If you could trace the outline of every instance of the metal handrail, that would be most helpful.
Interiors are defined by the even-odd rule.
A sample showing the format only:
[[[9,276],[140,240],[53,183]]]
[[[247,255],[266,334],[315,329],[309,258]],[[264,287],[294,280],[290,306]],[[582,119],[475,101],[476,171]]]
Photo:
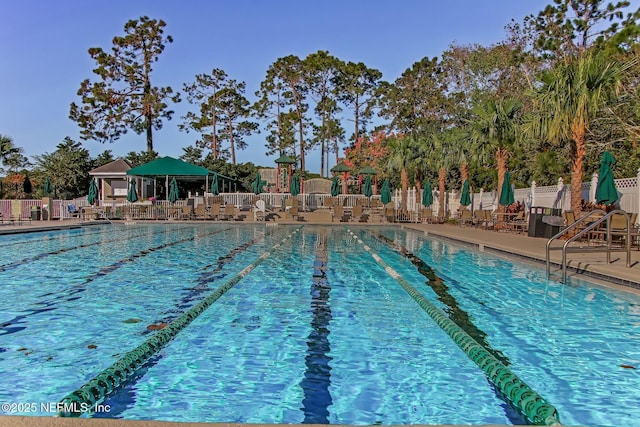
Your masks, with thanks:
[[[607,263],[611,263],[611,245],[612,241],[611,228],[611,216],[618,214],[623,214],[626,220],[626,229],[625,250],[627,253],[627,258],[626,267],[629,268],[631,264],[631,249],[630,240],[631,236],[630,229],[630,219],[628,214],[623,210],[614,210],[608,213],[600,209],[596,209],[581,217],[571,224],[566,227],[547,241],[546,248],[546,267],[547,277],[550,278],[550,253],[552,241],[557,239],[571,230],[576,228],[580,224],[588,217],[595,213],[601,212],[604,215],[591,223],[586,227],[565,241],[562,247],[562,283],[566,283],[566,254],[568,249],[568,245],[587,233],[593,230],[606,221],[606,243],[605,250],[607,254]]]

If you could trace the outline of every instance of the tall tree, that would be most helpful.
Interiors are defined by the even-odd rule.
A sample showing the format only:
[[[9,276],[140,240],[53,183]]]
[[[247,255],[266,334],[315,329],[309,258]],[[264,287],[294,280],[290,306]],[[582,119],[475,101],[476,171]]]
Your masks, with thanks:
[[[503,100],[489,100],[474,107],[474,115],[470,122],[471,126],[471,136],[473,143],[473,150],[484,162],[490,156],[495,159],[498,176],[498,194],[501,190],[507,166],[507,162],[516,143],[521,121],[521,104],[512,98]]]
[[[533,94],[538,106],[535,116],[527,125],[526,129],[538,138],[551,141],[561,146],[566,144],[570,145],[571,161],[571,207],[576,213],[581,211],[581,189],[583,170],[583,164],[587,147],[587,135],[591,123],[612,96],[624,72],[634,66],[635,61],[624,63],[613,62],[604,56],[587,52],[568,62],[560,62],[540,75],[541,85]]]
[[[381,83],[382,73],[376,69],[368,68],[365,64],[349,62],[341,67],[336,81],[338,93],[338,99],[353,111],[354,132],[350,138],[351,141],[357,141],[361,133],[366,131],[366,126],[367,122],[373,115],[373,108],[375,104],[375,97],[378,87]]]
[[[401,134],[411,135],[415,139],[420,134],[427,131],[434,123],[441,123],[445,121],[447,116],[447,105],[446,88],[441,67],[437,58],[425,58],[415,63],[409,68],[391,85],[385,85],[379,100],[381,106],[380,115],[391,120],[388,128]]]
[[[331,147],[330,141],[335,141],[345,132],[336,116],[342,111],[337,101],[337,91],[336,86],[338,71],[343,63],[325,51],[319,51],[306,57],[303,62],[305,73],[305,79],[309,87],[309,93],[315,104],[314,111],[321,123],[313,128],[314,137],[312,143],[320,145],[321,163],[320,177],[325,177],[325,169],[328,173],[328,153]]]
[[[539,55],[554,60],[585,53],[589,46],[601,43],[619,31],[620,25],[624,18],[624,9],[631,5],[629,1],[608,2],[603,0],[553,0],[553,4],[549,5],[536,16],[531,15],[525,18],[525,26],[534,38],[534,48]]]
[[[217,94],[219,110],[219,117],[222,125],[219,131],[218,138],[221,141],[228,141],[230,149],[232,164],[236,165],[236,148],[241,149],[245,149],[247,145],[243,137],[250,135],[258,130],[258,124],[247,119],[250,115],[250,104],[244,95],[245,89],[245,82],[238,83],[234,80],[229,80]]]
[[[224,83],[228,77],[226,73],[221,69],[213,69],[211,74],[197,74],[194,83],[185,83],[183,88],[187,96],[188,103],[199,104],[200,108],[200,115],[189,111],[183,118],[183,123],[178,126],[180,130],[188,132],[194,130],[202,135],[202,139],[196,142],[197,147],[204,148],[208,145],[212,153],[214,159],[218,159],[221,155],[221,150],[218,138],[217,126],[219,121],[218,106],[218,93],[222,88]]]
[[[124,27],[125,36],[116,36],[113,40],[112,52],[108,53],[97,47],[89,49],[89,54],[98,66],[93,71],[100,79],[94,83],[88,79],[83,81],[77,93],[81,98],[81,105],[71,103],[70,116],[82,128],[81,135],[82,139],[94,139],[100,142],[112,142],[118,139],[130,129],[139,134],[146,133],[147,152],[153,152],[153,130],[161,130],[164,119],[170,120],[174,111],[168,109],[167,101],[180,102],[179,93],[174,94],[171,87],[154,87],[151,80],[152,65],[164,50],[165,44],[172,42],[171,36],[164,36],[165,22],[144,16],[137,20],[129,20]]]

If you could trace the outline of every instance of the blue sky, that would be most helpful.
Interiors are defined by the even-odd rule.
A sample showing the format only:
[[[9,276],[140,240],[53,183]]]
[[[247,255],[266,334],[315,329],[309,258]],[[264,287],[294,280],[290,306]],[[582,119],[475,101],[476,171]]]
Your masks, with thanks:
[[[519,22],[528,14],[535,14],[552,0],[475,0],[441,1],[417,0],[329,0],[317,1],[291,0],[186,0],[181,2],[162,0],[0,0],[0,134],[9,135],[28,157],[55,151],[57,145],[67,136],[79,141],[95,156],[108,148],[117,156],[146,149],[145,137],[131,132],[112,145],[80,140],[78,125],[68,118],[70,102],[79,102],[76,93],[82,80],[93,77],[94,64],[87,52],[88,48],[97,46],[109,51],[113,36],[122,35],[125,22],[144,15],[166,21],[165,33],[174,37],[155,66],[152,83],[182,91],[183,83],[193,81],[195,75],[220,67],[232,78],[247,83],[247,96],[251,102],[270,64],[279,58],[291,54],[302,58],[319,50],[325,50],[344,61],[361,62],[382,72],[384,80],[392,81],[415,62],[425,57],[438,56],[452,44],[492,44],[505,38],[504,26],[514,19]],[[177,127],[186,111],[198,111],[183,97],[183,102],[173,107],[175,114],[154,137],[154,146],[160,155],[181,156],[182,148],[193,144],[198,136],[178,131]],[[256,135],[248,139],[249,147],[237,153],[238,161],[272,166],[274,157],[265,157],[264,135]],[[311,153],[307,158],[308,170],[319,173],[319,154]]]

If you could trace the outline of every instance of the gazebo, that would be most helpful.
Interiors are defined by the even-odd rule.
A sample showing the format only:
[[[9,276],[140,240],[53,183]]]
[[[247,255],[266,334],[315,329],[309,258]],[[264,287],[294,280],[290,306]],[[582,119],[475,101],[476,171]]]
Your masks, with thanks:
[[[292,172],[292,168],[296,161],[296,160],[289,156],[284,154],[274,161],[277,165],[276,182],[276,193],[279,192],[282,168],[281,165],[285,165],[286,169],[287,176],[286,181],[286,191],[289,191],[291,183]]]
[[[215,173],[203,167],[202,167],[168,156],[156,159],[150,162],[131,169],[126,172],[127,175],[147,178],[151,178],[154,182],[152,195],[145,189],[141,190],[142,197],[157,196],[156,191],[156,180],[164,178],[166,194],[169,195],[169,177],[174,177],[180,180],[192,181],[205,180],[205,192],[209,187],[209,177]],[[234,181],[233,179],[217,174],[218,179]]]

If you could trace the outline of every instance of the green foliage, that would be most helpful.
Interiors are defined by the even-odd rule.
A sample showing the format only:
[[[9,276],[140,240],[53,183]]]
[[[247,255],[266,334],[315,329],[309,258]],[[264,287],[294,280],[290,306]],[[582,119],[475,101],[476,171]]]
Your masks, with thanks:
[[[35,156],[36,164],[35,174],[40,177],[39,181],[44,183],[44,177],[49,176],[56,192],[56,196],[65,199],[70,199],[87,194],[90,178],[88,173],[95,166],[89,154],[88,150],[82,147],[81,143],[73,141],[70,137],[66,137],[63,142],[57,145],[57,149],[52,153],[46,153],[40,156]]]
[[[172,42],[171,36],[164,36],[165,22],[144,16],[137,20],[131,20],[126,23],[124,29],[126,35],[114,37],[111,53],[107,53],[101,48],[89,48],[89,54],[98,66],[93,71],[98,77],[98,81],[92,83],[88,78],[82,82],[78,94],[81,98],[81,105],[71,104],[69,117],[80,125],[82,139],[92,139],[102,142],[111,142],[118,139],[130,129],[139,134],[146,133],[147,151],[153,151],[153,130],[160,130],[164,121],[171,118],[173,111],[169,110],[166,101],[180,102],[179,94],[174,95],[171,87],[157,87],[152,85],[151,77],[153,64],[164,50],[165,44]]]
[[[96,168],[104,165],[114,161],[115,159],[112,154],[111,150],[106,150],[101,153],[93,160],[94,166],[94,168]]]
[[[132,151],[127,154],[126,159],[130,161],[134,167],[137,166],[148,163],[158,158],[158,153],[154,151],[148,152],[150,151],[142,151],[138,153]]]

